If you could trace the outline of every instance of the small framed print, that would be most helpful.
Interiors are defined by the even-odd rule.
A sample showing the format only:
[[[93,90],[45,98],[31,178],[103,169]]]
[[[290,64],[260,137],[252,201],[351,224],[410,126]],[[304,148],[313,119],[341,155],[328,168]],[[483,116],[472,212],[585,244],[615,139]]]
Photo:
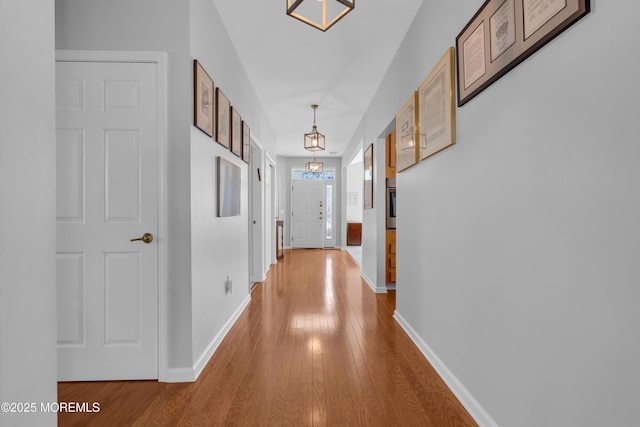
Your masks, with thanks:
[[[396,168],[398,173],[417,163],[419,156],[419,146],[420,142],[417,124],[418,115],[417,104],[418,106],[417,98],[418,94],[417,91],[413,93],[396,114],[395,118],[396,124]]]
[[[456,140],[456,128],[454,72],[454,48],[451,46],[420,85],[418,91],[418,102],[419,118],[418,125],[420,137],[419,158],[422,160],[454,144]]]
[[[231,108],[231,150],[236,156],[241,157],[242,151],[242,123],[241,116],[233,106]]]
[[[211,137],[213,136],[213,126],[214,122],[213,115],[213,110],[214,84],[212,79],[206,72],[198,60],[194,60],[194,126],[201,130],[206,134]]]
[[[230,146],[230,103],[220,88],[216,88],[216,118],[215,123],[216,137],[216,141],[228,149]]]
[[[242,160],[248,164],[250,161],[250,129],[246,122],[242,120]]]

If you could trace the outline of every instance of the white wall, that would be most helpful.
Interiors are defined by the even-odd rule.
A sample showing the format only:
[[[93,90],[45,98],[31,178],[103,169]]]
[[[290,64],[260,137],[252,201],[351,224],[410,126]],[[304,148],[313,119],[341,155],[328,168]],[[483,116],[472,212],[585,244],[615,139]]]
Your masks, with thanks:
[[[637,327],[640,322],[640,244],[639,148],[636,116],[640,110],[640,87],[634,83],[640,61],[638,56],[640,31],[635,21],[640,14],[640,3],[621,0],[594,2],[589,15],[457,111],[457,144],[398,175],[397,316],[415,331],[419,345],[428,346],[477,402],[498,426],[627,426],[639,424],[640,340]],[[482,0],[440,1],[424,2],[352,143],[371,141],[454,41],[455,37],[482,4]],[[378,219],[364,213],[365,236],[376,235]]]
[[[194,362],[199,370],[210,357],[230,326],[229,320],[236,317],[249,301],[249,250],[248,165],[230,151],[196,128],[191,127],[191,213],[193,328]],[[249,124],[253,131],[260,129],[251,125],[262,112],[252,88],[211,0],[190,0],[190,44],[191,56],[202,64],[214,81],[214,85],[221,88],[232,104]],[[216,184],[217,179],[215,162],[218,155],[241,167],[242,191],[241,216],[217,218]],[[225,281],[228,275],[233,281],[232,293],[225,293]]]
[[[57,49],[147,51],[164,51],[168,53],[169,72],[168,95],[168,167],[163,177],[167,185],[166,203],[168,231],[165,241],[169,249],[167,270],[168,284],[168,364],[170,380],[188,379],[198,374],[248,299],[248,245],[247,166],[230,152],[192,126],[193,110],[193,59],[198,59],[213,79],[215,85],[221,88],[268,150],[275,152],[275,138],[215,8],[210,0],[172,1],[138,0],[134,1],[56,0],[56,45]],[[215,158],[220,155],[232,160],[242,168],[243,190],[242,216],[230,218],[217,218],[215,214]],[[234,280],[233,294],[224,294],[224,284],[227,274]]]
[[[37,413],[6,413],[0,410],[0,426],[56,426],[57,414],[40,412],[40,402],[57,402],[57,394],[55,226],[55,121],[54,108],[55,86],[54,49],[54,2],[43,0],[25,2],[18,0],[0,1],[0,51],[3,55],[0,70],[0,346],[0,402],[32,402],[37,404]]]
[[[362,221],[363,191],[363,162],[359,162],[354,164],[347,166],[346,183],[346,187],[347,197],[345,198],[346,202],[346,222],[353,222],[357,223]],[[350,204],[349,197],[349,193],[357,193],[357,203],[353,205]]]

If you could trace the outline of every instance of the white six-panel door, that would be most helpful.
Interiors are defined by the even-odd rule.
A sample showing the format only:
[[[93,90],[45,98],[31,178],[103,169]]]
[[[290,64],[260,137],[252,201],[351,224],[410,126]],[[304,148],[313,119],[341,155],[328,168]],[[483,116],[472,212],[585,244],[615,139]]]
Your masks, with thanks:
[[[320,180],[292,180],[292,247],[297,248],[324,248],[324,181]]]
[[[56,62],[57,235],[58,339],[58,375],[60,381],[83,380],[158,379],[158,252],[157,244],[158,212],[157,71],[154,63]],[[132,240],[146,233],[153,235],[155,239],[148,243]]]

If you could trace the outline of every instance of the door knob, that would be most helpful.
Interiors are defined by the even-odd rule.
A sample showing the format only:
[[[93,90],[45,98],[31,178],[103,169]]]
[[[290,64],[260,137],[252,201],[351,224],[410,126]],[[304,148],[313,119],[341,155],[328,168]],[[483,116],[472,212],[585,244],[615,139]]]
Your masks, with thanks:
[[[150,233],[144,233],[142,237],[132,239],[130,240],[131,242],[138,241],[142,241],[146,244],[151,243],[153,240],[153,235]]]

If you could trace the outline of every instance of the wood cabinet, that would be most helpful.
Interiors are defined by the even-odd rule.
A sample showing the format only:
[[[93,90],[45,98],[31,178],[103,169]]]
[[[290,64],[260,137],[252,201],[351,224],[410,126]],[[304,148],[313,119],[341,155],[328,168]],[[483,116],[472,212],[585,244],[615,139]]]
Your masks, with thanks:
[[[386,242],[386,283],[396,283],[396,231],[392,229],[388,229],[386,232],[385,244]],[[385,155],[386,159],[386,172],[385,174],[386,178],[396,178],[396,130],[393,130],[386,138],[386,151]]]
[[[360,246],[362,239],[362,223],[347,223],[347,246]]]
[[[386,283],[396,283],[396,230],[387,230],[386,235]]]

